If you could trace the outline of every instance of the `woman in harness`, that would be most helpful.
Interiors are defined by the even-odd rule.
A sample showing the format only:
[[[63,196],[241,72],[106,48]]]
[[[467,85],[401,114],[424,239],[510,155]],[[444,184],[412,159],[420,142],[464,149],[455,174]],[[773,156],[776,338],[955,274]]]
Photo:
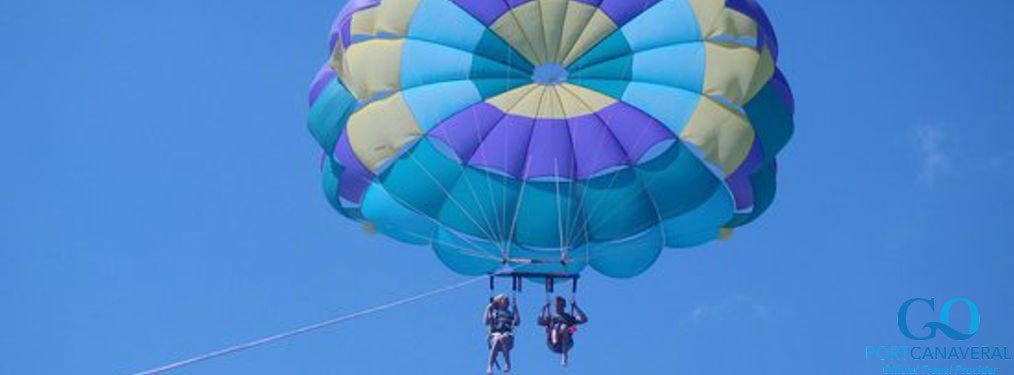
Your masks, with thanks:
[[[484,315],[484,322],[489,330],[488,342],[490,349],[490,355],[487,370],[487,374],[492,374],[494,365],[500,366],[497,361],[498,353],[503,353],[505,365],[504,372],[509,373],[511,368],[510,351],[512,350],[514,341],[513,329],[521,323],[517,309],[516,300],[513,305],[506,294],[501,294],[492,299],[490,304],[486,307]]]
[[[577,305],[575,300],[572,304],[572,310],[577,316],[567,313],[565,309],[567,304],[566,299],[558,295],[555,300],[555,314],[550,311],[550,307],[548,301],[544,306],[538,320],[538,324],[546,327],[547,340],[547,344],[550,350],[561,355],[561,366],[567,366],[569,358],[568,356],[569,350],[574,346],[573,335],[577,330],[577,326],[588,322],[588,317]]]

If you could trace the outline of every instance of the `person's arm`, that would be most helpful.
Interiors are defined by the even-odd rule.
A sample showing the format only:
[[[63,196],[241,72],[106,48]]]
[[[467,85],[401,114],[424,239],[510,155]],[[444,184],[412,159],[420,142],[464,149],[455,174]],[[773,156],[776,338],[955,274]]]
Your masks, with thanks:
[[[514,318],[513,325],[518,327],[521,323],[520,312],[519,314],[518,306],[516,298],[515,297],[512,306],[513,314]]]
[[[575,300],[572,304],[577,314],[576,321],[577,319],[577,324],[583,324],[588,322],[588,318],[587,316],[581,309],[577,304]]]
[[[547,304],[543,306],[542,310],[538,318],[538,325],[543,326],[548,326],[550,322],[548,311],[549,309],[549,305],[547,302]]]
[[[486,325],[490,325],[491,321],[491,311],[492,303],[485,308],[485,310],[483,316],[483,324]]]

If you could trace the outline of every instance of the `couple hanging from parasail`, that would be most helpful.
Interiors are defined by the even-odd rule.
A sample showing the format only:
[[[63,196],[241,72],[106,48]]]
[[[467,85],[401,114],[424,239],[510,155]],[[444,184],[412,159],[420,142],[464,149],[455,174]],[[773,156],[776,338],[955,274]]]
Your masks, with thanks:
[[[504,372],[508,373],[511,368],[510,352],[513,347],[514,336],[512,330],[521,323],[517,308],[516,298],[512,302],[506,294],[500,294],[494,298],[486,308],[484,315],[484,321],[490,332],[488,337],[490,352],[487,374],[492,374],[494,365],[499,366],[497,360],[498,354],[502,353],[505,361]],[[541,311],[537,321],[539,325],[545,327],[547,344],[550,350],[561,355],[561,365],[566,366],[568,362],[568,354],[573,345],[573,335],[577,330],[577,326],[588,321],[587,315],[578,307],[575,300],[571,302],[571,313],[566,312],[567,302],[565,298],[558,295],[555,299],[555,311],[551,311],[548,299]]]

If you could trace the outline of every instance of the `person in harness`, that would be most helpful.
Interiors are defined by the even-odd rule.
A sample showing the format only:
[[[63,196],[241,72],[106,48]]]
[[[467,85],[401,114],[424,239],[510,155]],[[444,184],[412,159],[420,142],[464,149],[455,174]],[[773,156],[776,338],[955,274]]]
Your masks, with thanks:
[[[548,300],[544,306],[538,320],[538,325],[546,327],[547,340],[547,344],[550,350],[561,355],[561,366],[567,366],[569,358],[568,356],[569,350],[573,348],[573,335],[577,330],[577,326],[588,322],[588,316],[577,306],[576,301],[572,301],[572,311],[576,316],[566,312],[567,300],[561,296],[557,296],[555,300],[555,314],[550,311],[550,306]]]
[[[513,331],[516,326],[520,325],[521,321],[518,313],[516,301],[512,304],[506,294],[500,294],[493,298],[490,304],[486,307],[484,315],[484,324],[489,328],[489,334],[487,339],[490,349],[490,355],[487,370],[487,374],[492,374],[494,365],[499,366],[497,359],[499,353],[503,354],[505,365],[503,369],[505,373],[509,373],[511,369],[510,351],[513,349],[514,339]]]

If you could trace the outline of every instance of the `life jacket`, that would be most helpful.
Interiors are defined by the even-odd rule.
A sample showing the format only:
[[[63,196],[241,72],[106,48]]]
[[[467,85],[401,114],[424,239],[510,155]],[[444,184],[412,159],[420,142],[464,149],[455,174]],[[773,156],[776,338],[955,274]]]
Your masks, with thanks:
[[[561,314],[554,314],[551,318],[552,324],[556,325],[563,326],[570,328],[572,327],[576,327],[578,323],[577,319],[573,315],[566,313]]]
[[[514,325],[514,315],[512,311],[506,309],[496,308],[491,310],[490,332],[495,333],[509,333],[513,331]]]

